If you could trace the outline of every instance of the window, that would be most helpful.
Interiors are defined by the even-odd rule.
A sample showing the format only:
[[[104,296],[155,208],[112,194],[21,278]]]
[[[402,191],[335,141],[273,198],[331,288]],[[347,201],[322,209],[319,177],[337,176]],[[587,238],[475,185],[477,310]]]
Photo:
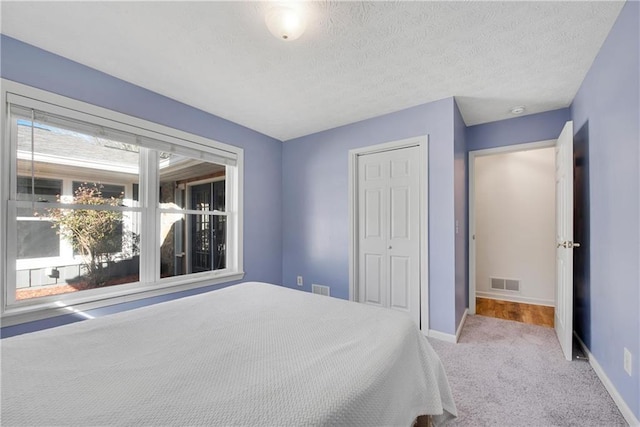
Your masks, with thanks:
[[[225,165],[217,165],[180,156],[167,154],[166,159],[160,161],[160,182],[161,234],[163,241],[161,249],[161,276],[165,277],[189,274],[200,272],[222,270],[226,269],[227,259],[226,247],[227,242],[226,181],[227,171]],[[162,165],[171,164],[171,168]],[[182,212],[177,214],[176,208]]]
[[[113,304],[119,298],[132,299],[242,278],[241,222],[242,150],[237,148],[10,82],[2,103],[8,112],[8,140],[3,143],[2,183],[3,216],[8,226],[1,239],[6,257],[3,261],[4,317],[16,312],[52,310],[57,306],[97,301]]]

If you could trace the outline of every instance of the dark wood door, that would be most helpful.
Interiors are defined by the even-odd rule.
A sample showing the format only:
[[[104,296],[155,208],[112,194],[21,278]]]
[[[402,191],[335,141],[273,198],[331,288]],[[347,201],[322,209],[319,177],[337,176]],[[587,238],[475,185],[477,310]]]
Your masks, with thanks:
[[[191,223],[191,248],[191,269],[192,273],[221,269],[226,267],[226,217],[206,214],[204,215],[195,215]],[[218,181],[192,186],[191,190],[191,209],[210,212],[214,210],[225,211],[225,181]]]

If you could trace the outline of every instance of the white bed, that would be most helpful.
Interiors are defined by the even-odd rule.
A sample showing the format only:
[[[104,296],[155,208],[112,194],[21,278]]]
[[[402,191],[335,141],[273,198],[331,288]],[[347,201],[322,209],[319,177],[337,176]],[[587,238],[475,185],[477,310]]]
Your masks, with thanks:
[[[431,414],[436,425],[456,415],[456,410],[442,364],[428,342],[408,317],[392,311],[261,283],[250,282],[194,296],[29,334],[3,339],[1,343],[1,425],[122,425],[297,426],[302,425],[411,426],[418,415]]]

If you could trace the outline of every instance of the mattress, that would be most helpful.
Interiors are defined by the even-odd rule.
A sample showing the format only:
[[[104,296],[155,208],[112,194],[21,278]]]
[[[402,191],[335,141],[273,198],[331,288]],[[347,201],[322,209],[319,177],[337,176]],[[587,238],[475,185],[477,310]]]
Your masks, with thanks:
[[[456,415],[456,409],[442,364],[426,339],[407,316],[393,311],[262,283],[249,282],[214,291],[46,330],[1,340],[1,425],[189,425],[230,426],[410,426],[418,415],[431,414],[436,425]]]

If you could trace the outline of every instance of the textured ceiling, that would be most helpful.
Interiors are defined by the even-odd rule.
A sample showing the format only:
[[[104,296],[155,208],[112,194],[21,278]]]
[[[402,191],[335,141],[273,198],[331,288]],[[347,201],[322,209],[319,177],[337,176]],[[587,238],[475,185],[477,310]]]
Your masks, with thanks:
[[[623,1],[498,2],[303,2],[309,21],[307,31],[297,41],[283,42],[270,35],[263,19],[272,2],[1,2],[2,33],[282,140],[286,140],[455,95],[467,126],[512,117],[509,112],[512,106],[526,105],[526,114],[568,107],[621,9]]]

